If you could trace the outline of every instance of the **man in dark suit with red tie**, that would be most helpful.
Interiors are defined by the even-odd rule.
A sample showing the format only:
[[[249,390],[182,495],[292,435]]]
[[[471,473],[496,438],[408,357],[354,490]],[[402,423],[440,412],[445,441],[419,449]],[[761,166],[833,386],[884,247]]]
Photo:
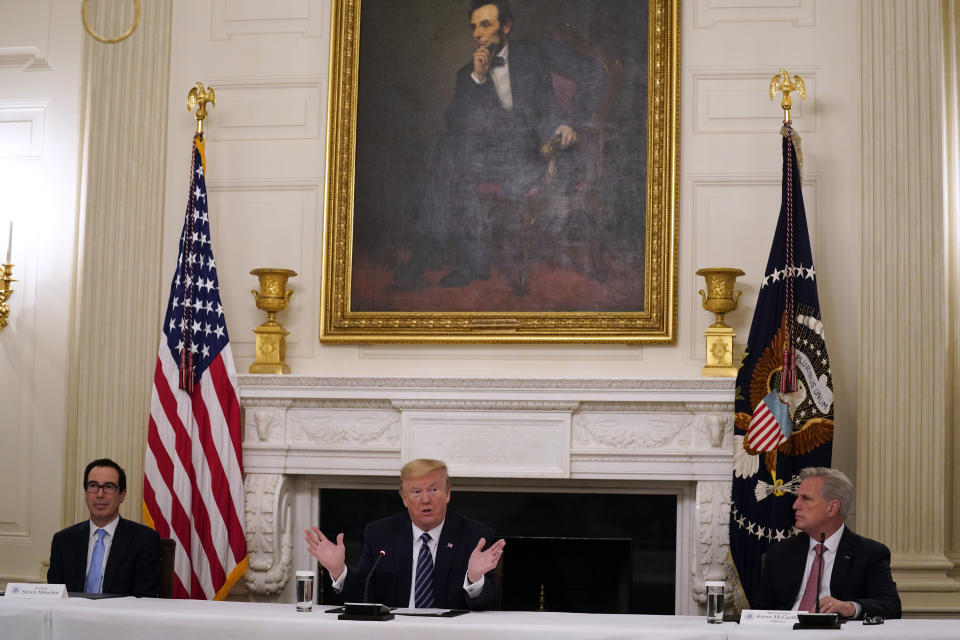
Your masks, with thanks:
[[[462,609],[481,610],[491,607],[495,594],[495,570],[506,542],[502,539],[492,543],[493,533],[488,526],[448,511],[447,506],[450,499],[450,481],[445,464],[439,460],[419,459],[407,463],[401,471],[400,497],[408,511],[367,524],[364,530],[364,540],[359,563],[348,568],[345,563],[345,551],[342,532],[332,542],[316,526],[305,531],[307,549],[329,573],[335,589],[341,592],[346,602],[363,602],[366,583],[369,576],[368,601],[395,607]],[[377,567],[373,565],[384,551]]]
[[[853,485],[847,476],[838,470],[822,467],[809,467],[800,472],[801,481],[794,506],[796,525],[803,533],[771,546],[767,552],[760,587],[751,600],[751,606],[756,609],[814,611],[819,600],[820,612],[836,613],[848,618],[859,618],[863,616],[901,618],[901,602],[890,570],[890,551],[884,544],[858,535],[844,525],[854,497]]]
[[[160,574],[159,536],[153,529],[119,517],[119,508],[125,499],[126,477],[124,470],[115,462],[109,459],[97,459],[88,464],[85,470],[83,484],[90,519],[63,529],[53,536],[47,581],[51,584],[65,584],[69,592],[78,592],[157,597]]]

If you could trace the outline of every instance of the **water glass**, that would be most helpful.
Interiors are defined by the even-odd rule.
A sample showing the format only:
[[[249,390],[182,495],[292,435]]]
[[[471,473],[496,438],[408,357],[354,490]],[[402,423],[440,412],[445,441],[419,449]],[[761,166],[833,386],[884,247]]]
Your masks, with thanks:
[[[313,571],[296,571],[296,591],[297,611],[304,612],[311,612],[314,600],[314,591],[315,577]]]
[[[724,598],[724,593],[725,583],[722,581],[705,581],[707,605],[707,623],[723,623]]]

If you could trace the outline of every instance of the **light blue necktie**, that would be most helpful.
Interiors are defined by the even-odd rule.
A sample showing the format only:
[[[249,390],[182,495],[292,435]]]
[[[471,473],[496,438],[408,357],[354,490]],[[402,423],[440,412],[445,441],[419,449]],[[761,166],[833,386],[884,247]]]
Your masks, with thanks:
[[[103,528],[96,531],[97,538],[93,550],[84,591],[88,593],[101,593],[101,587],[103,567],[102,568],[105,551],[104,540],[106,532]]]
[[[415,607],[420,608],[430,608],[434,606],[433,578],[434,568],[433,558],[429,546],[431,536],[426,532],[420,537],[421,545],[417,564],[415,584]]]

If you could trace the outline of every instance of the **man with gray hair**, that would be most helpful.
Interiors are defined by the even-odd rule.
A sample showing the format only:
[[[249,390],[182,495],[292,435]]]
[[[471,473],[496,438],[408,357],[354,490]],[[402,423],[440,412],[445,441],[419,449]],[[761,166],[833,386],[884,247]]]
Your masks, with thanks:
[[[799,476],[801,480],[793,507],[795,514],[795,528],[804,533],[771,546],[767,552],[760,585],[751,602],[752,608],[806,611],[814,611],[818,601],[821,612],[836,613],[848,618],[859,618],[863,615],[901,618],[901,603],[890,569],[890,551],[884,544],[858,535],[844,525],[854,500],[854,488],[849,478],[840,471],[825,467],[809,467],[802,470]]]

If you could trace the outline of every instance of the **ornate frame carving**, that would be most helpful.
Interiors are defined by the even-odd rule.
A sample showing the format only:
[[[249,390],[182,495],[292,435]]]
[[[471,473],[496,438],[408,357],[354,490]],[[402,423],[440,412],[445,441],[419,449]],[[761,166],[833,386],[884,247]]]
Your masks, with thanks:
[[[354,219],[357,149],[358,82],[360,71],[361,0],[332,0],[332,17],[325,214],[324,227],[323,296],[320,335],[321,342],[359,343],[378,342],[617,343],[674,342],[676,331],[677,225],[679,92],[679,0],[649,0],[647,129],[646,138],[646,216],[643,299],[635,310],[583,312],[549,311],[364,311],[352,309],[351,290],[354,266]],[[601,2],[596,10],[605,10]]]

